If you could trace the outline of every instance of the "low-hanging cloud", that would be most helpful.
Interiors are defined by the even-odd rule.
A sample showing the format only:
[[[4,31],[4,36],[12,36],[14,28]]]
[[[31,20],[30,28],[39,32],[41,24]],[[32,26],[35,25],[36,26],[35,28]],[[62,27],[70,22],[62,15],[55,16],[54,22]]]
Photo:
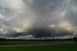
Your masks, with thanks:
[[[76,27],[77,26],[76,22],[77,16],[76,18],[77,14],[77,9],[75,8],[77,8],[76,4],[77,6],[76,2],[77,2],[76,0],[0,0],[0,32],[1,30],[4,35],[8,35],[12,36],[13,34],[20,33],[27,34],[31,34],[35,36],[45,36],[60,35],[67,35],[65,34],[61,33],[65,31],[69,33],[72,32],[72,34],[77,34]],[[57,33],[58,32],[60,33]]]

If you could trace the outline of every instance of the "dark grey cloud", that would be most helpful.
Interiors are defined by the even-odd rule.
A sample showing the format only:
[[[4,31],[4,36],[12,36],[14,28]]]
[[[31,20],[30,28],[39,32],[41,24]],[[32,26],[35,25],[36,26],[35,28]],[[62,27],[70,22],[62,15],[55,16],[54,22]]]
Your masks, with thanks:
[[[18,35],[22,36],[18,33],[25,34],[31,34],[35,36],[35,37],[50,36],[62,35],[73,34],[77,34],[76,28],[75,30],[77,23],[76,25],[77,13],[77,9],[75,8],[77,8],[76,4],[77,6],[76,0],[10,0],[4,1],[6,0],[0,0],[1,4],[0,2],[0,29],[4,35],[13,36],[20,36]]]

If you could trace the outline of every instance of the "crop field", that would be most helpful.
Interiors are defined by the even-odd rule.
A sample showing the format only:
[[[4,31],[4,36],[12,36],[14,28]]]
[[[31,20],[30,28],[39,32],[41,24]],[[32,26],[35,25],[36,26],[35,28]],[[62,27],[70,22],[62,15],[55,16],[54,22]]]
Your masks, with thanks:
[[[55,51],[77,51],[77,42],[71,41],[0,41],[0,51],[42,51],[40,50],[45,51],[52,51],[50,50]]]

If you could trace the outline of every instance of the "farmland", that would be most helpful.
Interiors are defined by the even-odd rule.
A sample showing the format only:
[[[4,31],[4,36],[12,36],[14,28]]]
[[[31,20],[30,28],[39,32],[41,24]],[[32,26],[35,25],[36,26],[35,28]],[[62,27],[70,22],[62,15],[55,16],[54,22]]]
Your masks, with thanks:
[[[57,50],[58,51],[59,49],[63,51],[64,48],[64,51],[73,51],[77,51],[77,42],[71,41],[0,41],[0,46],[2,46],[4,47],[0,47],[0,51],[6,51],[4,50],[9,51],[26,51],[26,50],[30,51],[34,50],[32,51],[36,51],[36,50],[39,51],[42,49],[42,51],[45,50],[43,51],[48,51],[44,49],[48,49],[49,51],[53,50],[56,51]],[[15,46],[15,45],[19,45],[20,46]],[[13,46],[12,47],[12,45],[13,45]],[[24,46],[23,47],[23,45],[24,45]],[[39,50],[37,50],[37,49],[38,49]],[[71,49],[72,50],[70,50],[70,49]]]

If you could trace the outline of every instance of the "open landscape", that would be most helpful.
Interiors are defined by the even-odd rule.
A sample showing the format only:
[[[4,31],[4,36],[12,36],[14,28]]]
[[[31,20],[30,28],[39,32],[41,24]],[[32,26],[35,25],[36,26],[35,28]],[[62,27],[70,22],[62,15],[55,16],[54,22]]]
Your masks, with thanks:
[[[49,51],[54,50],[54,51],[58,50],[56,51],[60,50],[64,51],[62,50],[70,51],[75,50],[76,51],[77,49],[77,42],[75,41],[0,41],[0,51],[4,51],[2,50],[7,51],[24,51],[28,50],[29,51],[33,51],[31,50],[36,51],[38,48],[39,50],[38,51],[42,50],[41,49],[45,51],[48,51],[44,49],[49,49]]]
[[[77,0],[0,0],[0,51],[77,51]]]

